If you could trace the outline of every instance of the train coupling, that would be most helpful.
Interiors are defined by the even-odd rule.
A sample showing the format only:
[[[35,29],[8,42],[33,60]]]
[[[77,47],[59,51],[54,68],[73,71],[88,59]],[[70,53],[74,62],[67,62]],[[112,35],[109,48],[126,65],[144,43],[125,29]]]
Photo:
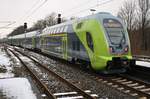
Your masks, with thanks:
[[[133,67],[135,64],[135,60],[134,59],[130,59],[118,57],[114,57],[113,56],[112,61],[108,61],[107,64],[107,68],[106,66],[107,70],[114,70],[117,69],[115,70],[122,69],[130,69],[132,65]]]

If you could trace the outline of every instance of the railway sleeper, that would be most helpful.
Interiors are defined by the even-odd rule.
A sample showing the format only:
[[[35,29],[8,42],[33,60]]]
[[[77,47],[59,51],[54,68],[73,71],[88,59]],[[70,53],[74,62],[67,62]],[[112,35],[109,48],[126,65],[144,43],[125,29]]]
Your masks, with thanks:
[[[138,89],[145,88],[145,85],[143,85],[134,87],[132,88]]]
[[[79,95],[78,92],[64,92],[62,93],[54,93],[53,95],[57,97],[57,99],[80,99],[85,97]],[[89,93],[92,97],[96,97],[95,98],[99,96],[96,94],[90,94],[92,92],[90,90],[86,90],[83,92]]]

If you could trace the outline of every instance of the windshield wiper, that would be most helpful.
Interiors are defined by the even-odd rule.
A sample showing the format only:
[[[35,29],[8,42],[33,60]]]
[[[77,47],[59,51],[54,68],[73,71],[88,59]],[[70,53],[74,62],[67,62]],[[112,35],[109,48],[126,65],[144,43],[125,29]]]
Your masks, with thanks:
[[[122,44],[122,41],[124,40],[123,44],[124,42],[125,44],[125,35],[121,30],[121,32],[123,35],[121,39],[119,44]]]

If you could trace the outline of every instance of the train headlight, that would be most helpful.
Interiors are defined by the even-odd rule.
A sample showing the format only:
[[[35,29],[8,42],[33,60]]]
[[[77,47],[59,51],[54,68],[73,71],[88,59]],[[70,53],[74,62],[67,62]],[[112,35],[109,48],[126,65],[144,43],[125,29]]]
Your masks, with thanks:
[[[111,46],[110,45],[109,50],[112,54],[114,51],[113,47]]]
[[[128,52],[128,48],[129,49],[127,45],[124,49],[125,52]]]

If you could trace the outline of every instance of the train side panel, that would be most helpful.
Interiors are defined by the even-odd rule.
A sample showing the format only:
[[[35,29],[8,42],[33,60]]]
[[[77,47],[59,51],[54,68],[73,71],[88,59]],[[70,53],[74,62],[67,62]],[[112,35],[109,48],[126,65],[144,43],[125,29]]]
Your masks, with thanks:
[[[53,56],[65,59],[67,60],[67,34],[65,33],[61,33],[63,34],[56,34],[50,35],[52,34],[42,36],[41,39],[41,47],[40,45],[42,52],[44,52]]]
[[[90,61],[87,53],[85,48],[82,43],[78,37],[75,32],[71,33],[68,33],[68,56],[69,60],[73,60],[76,61],[81,60],[86,61]]]

